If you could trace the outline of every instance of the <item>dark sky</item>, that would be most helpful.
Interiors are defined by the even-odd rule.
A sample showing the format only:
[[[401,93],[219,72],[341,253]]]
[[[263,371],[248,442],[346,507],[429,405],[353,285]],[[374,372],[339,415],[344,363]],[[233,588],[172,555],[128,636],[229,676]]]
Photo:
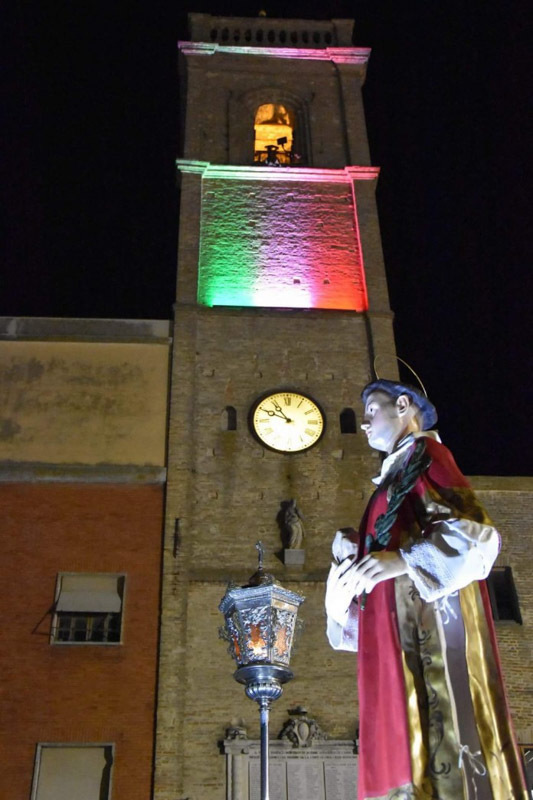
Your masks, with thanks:
[[[531,304],[530,227],[524,175],[530,111],[527,107],[531,71],[527,61],[529,0],[406,0],[346,0],[325,4],[300,1],[289,6],[280,2],[264,4],[269,16],[356,19],[354,44],[373,48],[364,95],[373,164],[381,166],[378,194],[381,227],[399,354],[418,370],[439,410],[441,433],[467,474],[533,474],[530,429]],[[149,318],[170,317],[175,281],[178,200],[173,161],[179,153],[176,40],[187,38],[186,14],[177,1],[122,3],[55,0],[51,3],[18,2],[8,20],[7,121],[7,158],[3,161],[1,181],[7,220],[1,271],[0,315]],[[193,0],[184,9],[212,13],[255,16],[262,5]]]

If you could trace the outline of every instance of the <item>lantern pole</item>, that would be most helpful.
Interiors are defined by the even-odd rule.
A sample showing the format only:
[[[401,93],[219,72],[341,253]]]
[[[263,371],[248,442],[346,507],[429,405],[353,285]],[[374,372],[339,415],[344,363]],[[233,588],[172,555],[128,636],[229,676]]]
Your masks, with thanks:
[[[272,702],[280,697],[283,691],[282,684],[290,680],[293,676],[292,670],[272,664],[258,664],[241,667],[235,672],[234,677],[238,682],[245,684],[245,692],[248,697],[259,704],[260,720],[260,755],[261,777],[261,800],[270,800],[269,789],[269,713]]]
[[[259,702],[260,718],[260,740],[261,762],[261,800],[270,800],[269,787],[269,715],[271,700],[263,697]]]

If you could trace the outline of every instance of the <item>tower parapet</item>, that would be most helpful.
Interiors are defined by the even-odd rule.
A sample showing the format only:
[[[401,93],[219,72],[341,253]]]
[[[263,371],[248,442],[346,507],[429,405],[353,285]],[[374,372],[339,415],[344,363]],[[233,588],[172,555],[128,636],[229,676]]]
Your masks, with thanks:
[[[353,21],[348,19],[324,20],[281,19],[272,19],[265,16],[259,16],[255,18],[233,17],[215,17],[207,14],[193,13],[188,16],[192,41],[213,42],[226,46],[243,45],[258,47],[269,47],[308,48],[349,47],[352,43]]]

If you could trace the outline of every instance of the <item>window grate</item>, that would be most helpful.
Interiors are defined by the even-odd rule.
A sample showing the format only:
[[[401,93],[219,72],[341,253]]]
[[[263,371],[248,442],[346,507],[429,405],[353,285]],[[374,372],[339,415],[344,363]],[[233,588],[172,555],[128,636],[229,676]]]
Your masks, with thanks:
[[[53,640],[59,642],[120,642],[121,613],[97,613],[93,614],[87,613],[57,612],[56,623],[53,632]]]

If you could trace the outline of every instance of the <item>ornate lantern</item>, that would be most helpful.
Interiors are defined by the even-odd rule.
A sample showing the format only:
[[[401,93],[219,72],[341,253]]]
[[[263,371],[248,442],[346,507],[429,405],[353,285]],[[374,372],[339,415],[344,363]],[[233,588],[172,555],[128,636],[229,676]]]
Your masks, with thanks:
[[[259,556],[258,569],[245,587],[229,587],[219,606],[225,618],[225,626],[221,631],[221,636],[229,642],[229,651],[238,666],[233,678],[245,685],[245,692],[249,698],[257,701],[259,705],[261,726],[261,800],[269,800],[268,773],[268,720],[271,703],[282,694],[282,684],[294,677],[289,665],[299,605],[304,601],[303,597],[287,590],[275,582],[273,576],[263,571],[263,547],[259,541],[256,545]]]

